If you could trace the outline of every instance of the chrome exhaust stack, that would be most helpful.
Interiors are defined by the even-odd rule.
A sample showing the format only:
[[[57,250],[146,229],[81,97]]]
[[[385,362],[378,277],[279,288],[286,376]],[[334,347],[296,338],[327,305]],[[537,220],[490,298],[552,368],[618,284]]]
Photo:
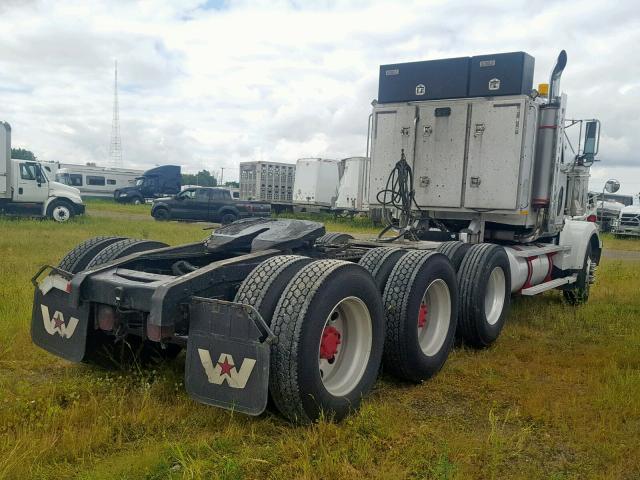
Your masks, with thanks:
[[[556,64],[553,70],[550,78],[549,87],[549,103],[552,103],[556,98],[560,96],[560,81],[563,71],[566,66],[567,60],[567,55],[565,50],[562,50],[559,55],[557,59]]]

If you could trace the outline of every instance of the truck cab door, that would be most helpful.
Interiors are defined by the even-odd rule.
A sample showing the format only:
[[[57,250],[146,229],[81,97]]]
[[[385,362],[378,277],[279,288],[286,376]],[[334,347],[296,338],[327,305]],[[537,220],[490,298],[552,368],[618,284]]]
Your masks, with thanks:
[[[196,190],[194,187],[190,189],[186,189],[178,194],[172,204],[172,217],[179,219],[194,219]]]
[[[48,196],[48,183],[38,164],[34,162],[19,162],[18,167],[18,171],[16,172],[17,182],[16,188],[14,196],[14,201],[19,202],[30,202],[43,203]]]
[[[201,221],[205,221],[209,220],[210,211],[210,190],[203,188],[197,188],[196,191],[194,207],[193,219]]]
[[[222,190],[218,189],[212,189],[211,192],[211,200],[209,212],[209,220],[215,222],[220,221],[220,210],[227,204],[231,203],[231,199],[227,191]]]
[[[157,176],[149,176],[145,177],[142,185],[140,188],[142,195],[146,198],[152,198],[157,196],[158,190],[158,186],[159,180]]]

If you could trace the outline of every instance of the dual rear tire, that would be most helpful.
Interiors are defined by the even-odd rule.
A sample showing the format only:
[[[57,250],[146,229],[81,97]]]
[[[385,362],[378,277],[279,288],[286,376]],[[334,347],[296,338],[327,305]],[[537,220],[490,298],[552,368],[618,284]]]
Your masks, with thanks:
[[[308,258],[290,255],[274,257],[260,264],[241,285],[234,300],[253,305],[270,326],[278,340],[272,345],[269,389],[272,402],[281,413],[290,420],[303,423],[314,421],[323,415],[340,420],[358,406],[363,396],[371,390],[376,379],[381,359],[384,340],[384,322],[381,298],[374,280],[366,270],[359,265],[339,260],[312,260]]]
[[[362,398],[372,389],[384,358],[385,369],[398,377],[416,382],[424,381],[437,373],[445,362],[453,342],[457,316],[457,288],[455,272],[449,260],[441,253],[382,248],[371,250],[361,261],[361,265],[334,259],[312,261],[308,258],[291,255],[273,257],[260,264],[242,283],[234,301],[252,305],[270,326],[277,339],[271,350],[270,396],[274,405],[284,416],[293,421],[307,423],[324,416],[338,420],[357,408]]]
[[[458,326],[459,334],[464,343],[476,348],[486,348],[496,341],[503,328],[510,309],[511,282],[509,261],[504,248],[495,244],[484,243],[471,246],[465,255],[460,265],[457,275],[458,280],[460,301]]]

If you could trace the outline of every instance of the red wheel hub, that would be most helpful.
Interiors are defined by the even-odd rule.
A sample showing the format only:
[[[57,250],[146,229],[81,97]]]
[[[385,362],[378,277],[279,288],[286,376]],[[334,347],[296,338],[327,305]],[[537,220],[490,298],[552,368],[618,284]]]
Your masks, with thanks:
[[[341,336],[339,331],[335,327],[331,326],[326,326],[322,334],[322,338],[320,344],[320,358],[328,360],[333,360],[338,351],[338,346],[341,342]]]
[[[423,303],[420,306],[418,318],[418,328],[422,328],[426,325],[427,319],[427,305]]]

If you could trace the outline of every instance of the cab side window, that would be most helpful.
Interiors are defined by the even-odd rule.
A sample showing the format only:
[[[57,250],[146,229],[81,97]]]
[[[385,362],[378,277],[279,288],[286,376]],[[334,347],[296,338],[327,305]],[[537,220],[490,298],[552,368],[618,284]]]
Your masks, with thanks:
[[[22,163],[20,165],[20,171],[21,179],[24,180],[36,180],[36,165],[34,164]]]
[[[186,189],[188,190],[184,190],[180,195],[182,198],[187,199],[194,199],[195,197],[196,192],[195,189]]]
[[[222,201],[226,200],[226,194],[225,196],[226,191],[217,189],[215,190],[213,190],[213,194],[212,197],[213,201]]]
[[[198,189],[196,192],[196,200],[197,200],[201,202],[208,202],[209,200],[209,191],[205,189]]]

